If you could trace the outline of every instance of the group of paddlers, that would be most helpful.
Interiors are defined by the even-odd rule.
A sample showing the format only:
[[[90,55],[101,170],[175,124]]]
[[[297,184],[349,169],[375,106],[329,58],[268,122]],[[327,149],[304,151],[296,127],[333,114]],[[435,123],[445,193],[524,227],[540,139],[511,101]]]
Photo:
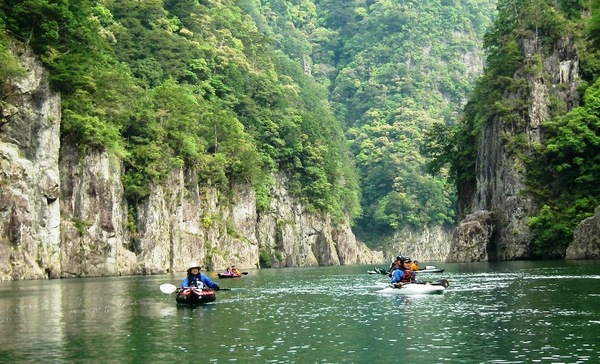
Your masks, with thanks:
[[[416,276],[414,271],[418,270],[418,263],[415,259],[414,263],[409,257],[401,256],[397,256],[395,261],[393,262],[388,270],[391,279],[390,283],[397,288],[401,288],[404,284],[411,283],[416,283]]]

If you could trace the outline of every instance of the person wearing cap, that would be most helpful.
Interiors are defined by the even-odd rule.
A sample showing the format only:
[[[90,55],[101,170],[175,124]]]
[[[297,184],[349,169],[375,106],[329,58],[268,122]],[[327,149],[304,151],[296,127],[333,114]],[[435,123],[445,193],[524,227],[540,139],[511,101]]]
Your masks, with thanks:
[[[181,288],[192,287],[204,288],[205,286],[216,291],[221,290],[217,283],[213,282],[209,277],[200,273],[200,266],[196,264],[192,264],[188,269],[186,278],[183,279],[181,283]]]
[[[400,262],[404,257],[399,255],[395,258],[397,259],[393,261],[388,269],[388,276],[392,277],[391,276],[393,271],[402,267],[402,265]]]
[[[415,274],[410,267],[411,263],[410,258],[406,257],[400,257],[399,262],[402,266],[400,268],[393,271],[390,283],[397,288],[401,288],[404,284],[411,283],[416,283],[416,278]]]

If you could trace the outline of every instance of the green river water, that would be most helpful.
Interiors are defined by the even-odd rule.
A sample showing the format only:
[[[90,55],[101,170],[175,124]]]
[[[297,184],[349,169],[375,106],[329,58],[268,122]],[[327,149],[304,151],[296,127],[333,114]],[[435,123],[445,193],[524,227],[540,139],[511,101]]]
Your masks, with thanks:
[[[442,295],[401,297],[374,293],[388,281],[387,276],[366,274],[373,266],[353,266],[249,270],[249,275],[234,279],[218,279],[214,273],[206,273],[222,286],[233,290],[217,292],[217,302],[195,308],[176,306],[174,294],[164,294],[158,289],[161,283],[179,284],[184,274],[171,275],[6,282],[0,282],[0,363],[467,363],[600,363],[600,261],[544,261],[458,264],[426,262],[446,270],[441,274],[421,275],[421,279],[447,279],[451,285]]]

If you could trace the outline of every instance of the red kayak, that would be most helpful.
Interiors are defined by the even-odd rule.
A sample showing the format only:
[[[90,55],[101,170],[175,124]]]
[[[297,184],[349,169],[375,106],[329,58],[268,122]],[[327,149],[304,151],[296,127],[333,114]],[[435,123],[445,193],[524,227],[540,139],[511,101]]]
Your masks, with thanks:
[[[189,287],[180,289],[176,297],[176,302],[179,304],[192,305],[196,305],[208,303],[216,301],[216,296],[214,290],[201,289],[194,287]]]
[[[238,278],[242,276],[242,274],[247,274],[246,272],[243,273],[241,274],[227,273],[218,273],[218,277],[221,278]]]

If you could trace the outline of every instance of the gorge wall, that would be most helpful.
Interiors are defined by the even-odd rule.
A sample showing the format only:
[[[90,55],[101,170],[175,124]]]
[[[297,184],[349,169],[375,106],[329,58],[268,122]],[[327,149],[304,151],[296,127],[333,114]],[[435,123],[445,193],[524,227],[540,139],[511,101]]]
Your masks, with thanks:
[[[459,204],[463,209],[461,220],[453,237],[447,261],[452,262],[485,261],[527,259],[532,256],[533,245],[533,237],[528,226],[528,219],[537,208],[535,199],[527,192],[525,181],[526,167],[521,156],[509,147],[508,138],[524,137],[526,147],[518,152],[530,155],[532,144],[542,142],[540,132],[540,124],[553,117],[551,104],[558,101],[563,104],[570,110],[579,104],[579,63],[574,40],[568,37],[562,38],[549,52],[540,46],[540,39],[523,37],[518,44],[524,59],[523,65],[513,75],[514,80],[522,80],[526,81],[525,94],[513,91],[506,91],[502,98],[509,100],[520,100],[527,103],[526,123],[520,125],[496,116],[483,125],[480,136],[476,167],[476,186],[463,188],[469,193],[460,200]],[[540,67],[535,68],[527,66],[541,60]]]
[[[28,76],[2,84],[0,135],[0,280],[33,279],[151,274],[185,270],[192,261],[200,263],[207,270],[217,270],[233,264],[243,268],[258,268],[260,260],[267,261],[274,267],[367,264],[384,262],[383,252],[369,250],[366,245],[357,241],[348,224],[334,224],[327,215],[310,211],[287,191],[285,174],[274,175],[270,193],[271,201],[267,211],[257,212],[254,193],[249,185],[234,185],[227,193],[199,184],[194,169],[186,167],[174,170],[163,184],[154,186],[149,197],[137,206],[128,206],[123,194],[121,160],[106,151],[88,151],[82,154],[76,145],[60,145],[60,96],[49,88],[46,71],[28,49],[18,44],[11,44],[11,50],[20,60]]]

